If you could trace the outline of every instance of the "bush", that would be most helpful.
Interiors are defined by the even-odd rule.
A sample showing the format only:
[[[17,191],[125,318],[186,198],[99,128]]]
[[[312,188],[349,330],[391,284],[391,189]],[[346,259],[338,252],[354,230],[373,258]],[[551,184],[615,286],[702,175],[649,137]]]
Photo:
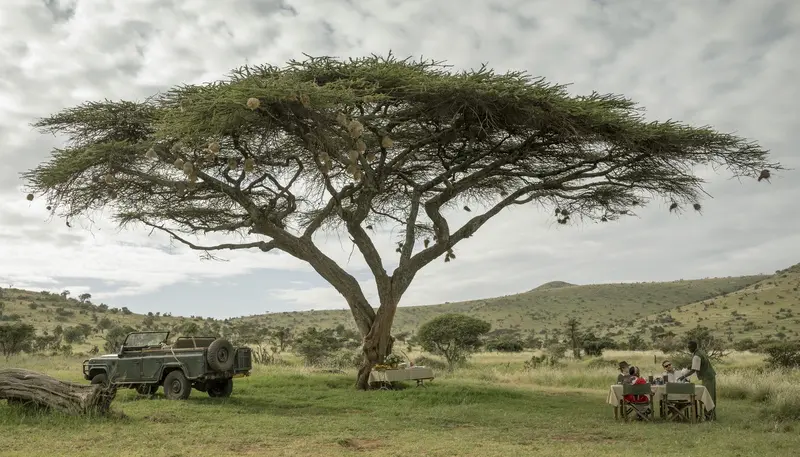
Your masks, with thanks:
[[[342,343],[335,335],[332,329],[317,330],[315,327],[309,327],[299,334],[295,341],[293,349],[295,353],[303,358],[306,365],[316,365],[321,364],[332,357],[336,352],[342,348]]]
[[[486,350],[491,352],[495,351],[500,352],[522,352],[524,349],[524,344],[522,340],[514,337],[500,337],[502,338],[493,339],[486,343],[485,348]]]
[[[773,367],[780,368],[800,368],[800,342],[783,342],[781,343],[774,343],[762,348],[763,352],[768,356],[766,360],[767,364]]]
[[[757,348],[757,344],[750,338],[746,338],[741,340],[734,342],[732,346],[734,350],[739,351],[751,351]]]
[[[328,356],[322,361],[322,365],[333,368],[342,369],[351,369],[360,367],[364,359],[364,354],[362,350],[350,350],[344,349]]]
[[[413,360],[414,366],[424,366],[436,370],[444,370],[447,368],[447,364],[440,360],[434,358],[423,356],[419,356]]]
[[[773,400],[764,411],[765,415],[779,421],[800,421],[800,398],[796,395],[780,395],[773,399]]]
[[[595,358],[588,361],[587,366],[588,368],[597,369],[617,369],[619,362],[614,360],[608,360],[600,358]]]
[[[553,367],[558,365],[559,363],[557,358],[554,358],[548,355],[537,356],[533,355],[528,361],[524,362],[523,367],[524,370],[530,370],[542,367]]]

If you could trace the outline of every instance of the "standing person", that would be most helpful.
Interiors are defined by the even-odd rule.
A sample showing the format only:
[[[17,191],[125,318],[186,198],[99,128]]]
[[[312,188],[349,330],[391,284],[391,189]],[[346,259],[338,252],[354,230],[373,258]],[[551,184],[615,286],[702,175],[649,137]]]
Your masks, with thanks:
[[[687,345],[688,350],[693,354],[691,367],[685,374],[678,378],[679,383],[683,381],[691,375],[696,373],[698,378],[702,381],[702,385],[707,389],[714,403],[714,409],[710,412],[706,414],[706,419],[711,420],[716,420],[717,401],[716,394],[716,382],[715,378],[716,374],[706,353],[698,348],[697,342],[693,341],[689,341]]]

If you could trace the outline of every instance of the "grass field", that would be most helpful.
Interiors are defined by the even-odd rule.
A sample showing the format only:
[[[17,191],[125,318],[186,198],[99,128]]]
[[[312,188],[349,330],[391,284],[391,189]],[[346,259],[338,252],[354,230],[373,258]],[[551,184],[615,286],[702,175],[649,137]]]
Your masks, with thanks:
[[[252,377],[235,381],[234,396],[227,400],[213,399],[195,390],[186,402],[165,401],[160,392],[153,399],[138,397],[130,390],[121,391],[113,407],[127,417],[114,419],[89,419],[27,413],[0,405],[0,453],[3,457],[70,456],[245,456],[249,455],[402,456],[500,456],[513,455],[568,456],[636,454],[712,456],[791,456],[800,448],[800,373],[762,371],[761,357],[747,353],[735,354],[718,366],[718,422],[693,425],[663,423],[647,424],[614,422],[612,408],[604,403],[607,390],[615,376],[614,361],[622,359],[641,366],[643,374],[655,373],[654,353],[609,352],[602,360],[567,361],[562,367],[525,371],[522,364],[531,354],[478,354],[467,368],[440,374],[427,389],[409,387],[405,390],[358,392],[352,388],[354,373],[336,374],[321,373],[292,364],[282,367],[258,367]],[[11,359],[9,365],[43,371],[62,379],[80,380],[80,359],[25,356]]]

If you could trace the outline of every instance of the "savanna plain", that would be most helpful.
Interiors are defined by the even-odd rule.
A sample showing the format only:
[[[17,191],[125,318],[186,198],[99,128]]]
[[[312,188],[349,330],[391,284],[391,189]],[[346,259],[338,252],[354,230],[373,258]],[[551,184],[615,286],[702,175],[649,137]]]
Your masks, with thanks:
[[[0,455],[4,457],[34,456],[231,456],[264,455],[498,456],[513,455],[565,456],[637,454],[713,456],[795,456],[800,445],[800,370],[792,368],[798,324],[792,312],[799,306],[800,267],[795,266],[772,275],[632,285],[576,286],[560,282],[515,296],[465,303],[401,309],[409,323],[442,313],[462,312],[493,323],[484,348],[450,370],[437,355],[422,352],[410,331],[397,346],[408,359],[435,366],[436,379],[423,388],[407,382],[395,390],[358,391],[353,387],[357,368],[341,361],[341,352],[311,361],[298,342],[278,351],[273,343],[268,356],[258,360],[251,376],[234,380],[233,396],[222,400],[194,390],[187,401],[166,401],[161,390],[149,397],[127,389],[119,390],[109,417],[70,417],[0,404]],[[272,332],[291,322],[291,332],[302,336],[307,328],[349,323],[346,315],[299,313],[282,316],[251,316],[227,321],[137,314],[63,294],[4,289],[4,326],[30,322],[43,342],[59,333],[57,346],[14,354],[0,360],[0,367],[28,368],[62,380],[82,383],[81,361],[102,348],[116,330],[169,329],[177,333],[217,333]],[[718,421],[695,424],[663,422],[645,423],[616,421],[606,397],[621,360],[640,367],[643,376],[660,374],[662,359],[680,360],[686,335],[710,335],[726,354],[713,362],[717,373]],[[581,322],[583,334],[605,342],[601,355],[575,357],[563,347],[565,323],[582,309],[591,309]],[[523,349],[488,351],[492,340],[519,341]],[[759,348],[783,344],[784,367],[776,365],[774,357]],[[508,314],[528,316],[522,327],[503,326],[499,321]],[[606,315],[597,301],[621,304],[617,313]],[[535,314],[550,322],[549,328],[536,328]]]

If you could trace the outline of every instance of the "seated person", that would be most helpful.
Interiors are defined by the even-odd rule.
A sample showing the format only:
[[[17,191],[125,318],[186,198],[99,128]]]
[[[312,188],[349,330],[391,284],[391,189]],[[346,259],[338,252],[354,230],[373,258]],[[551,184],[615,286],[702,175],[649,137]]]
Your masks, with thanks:
[[[669,360],[664,360],[662,363],[662,367],[665,371],[662,373],[662,377],[667,375],[668,379],[667,382],[672,383],[678,382],[677,379],[682,374],[676,372],[672,364]]]
[[[630,383],[634,385],[639,384],[647,384],[647,380],[640,376],[640,372],[638,367],[632,366],[629,369],[629,373],[631,381]],[[645,395],[633,395],[629,394],[624,397],[627,402],[634,403],[649,403],[649,398]]]
[[[619,373],[617,377],[617,384],[630,384],[630,377],[628,373],[629,369],[629,364],[625,361],[619,362]]]

